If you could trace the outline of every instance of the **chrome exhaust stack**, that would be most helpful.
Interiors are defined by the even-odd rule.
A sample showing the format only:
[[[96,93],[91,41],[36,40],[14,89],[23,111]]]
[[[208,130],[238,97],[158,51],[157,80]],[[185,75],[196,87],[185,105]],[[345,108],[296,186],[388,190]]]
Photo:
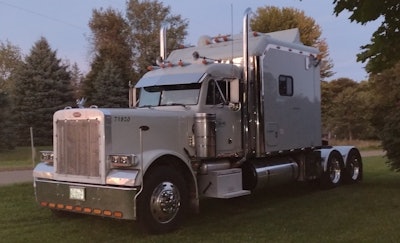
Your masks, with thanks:
[[[243,22],[243,82],[242,105],[242,140],[245,157],[249,157],[249,156],[252,151],[249,141],[251,137],[249,129],[249,105],[248,103],[249,99],[248,95],[249,95],[250,82],[249,77],[249,56],[248,43],[249,21],[249,16],[251,13],[251,8],[247,8],[244,13]]]
[[[163,24],[160,29],[160,53],[161,61],[164,62],[167,57],[167,25],[165,24]]]

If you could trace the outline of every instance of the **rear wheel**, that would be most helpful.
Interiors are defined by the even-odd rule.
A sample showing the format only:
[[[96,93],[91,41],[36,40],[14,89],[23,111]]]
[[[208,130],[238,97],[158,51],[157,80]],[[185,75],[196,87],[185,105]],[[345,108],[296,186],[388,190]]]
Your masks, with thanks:
[[[360,181],[362,178],[363,171],[362,164],[362,159],[360,154],[358,150],[354,148],[349,151],[348,157],[347,155],[346,166],[344,172],[344,178],[345,182],[350,183],[354,183]]]
[[[321,178],[321,186],[326,189],[332,188],[337,186],[340,184],[342,176],[342,171],[343,159],[341,155],[338,151],[335,150],[330,153],[328,158],[326,170],[323,174]]]
[[[176,229],[181,223],[184,218],[188,204],[188,193],[182,175],[172,168],[164,166],[153,169],[145,178],[143,190],[138,199],[138,220],[143,227],[151,233],[165,233]]]

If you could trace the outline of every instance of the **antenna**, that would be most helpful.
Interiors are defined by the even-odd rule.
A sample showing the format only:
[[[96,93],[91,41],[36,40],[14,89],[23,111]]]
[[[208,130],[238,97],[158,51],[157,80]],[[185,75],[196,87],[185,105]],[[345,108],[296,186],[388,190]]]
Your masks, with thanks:
[[[233,60],[234,56],[233,58],[234,52],[233,54],[234,50],[234,40],[233,25],[233,3],[231,3],[231,35],[232,39],[231,48],[231,58],[230,63],[233,64]]]

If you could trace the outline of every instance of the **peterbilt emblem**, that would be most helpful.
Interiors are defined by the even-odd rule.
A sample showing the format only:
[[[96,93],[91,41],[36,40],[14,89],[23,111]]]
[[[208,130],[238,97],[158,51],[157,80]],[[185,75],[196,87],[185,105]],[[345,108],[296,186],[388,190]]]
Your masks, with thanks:
[[[73,115],[75,117],[81,117],[81,113],[79,112],[74,112]]]

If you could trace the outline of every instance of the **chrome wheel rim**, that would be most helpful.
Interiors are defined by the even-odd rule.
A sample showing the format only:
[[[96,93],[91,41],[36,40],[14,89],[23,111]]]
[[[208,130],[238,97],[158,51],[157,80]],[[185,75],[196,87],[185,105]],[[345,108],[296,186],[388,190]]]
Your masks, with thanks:
[[[357,180],[359,176],[360,172],[360,167],[358,161],[358,160],[359,159],[355,158],[353,159],[352,159],[349,166],[350,166],[351,179],[353,180]]]
[[[167,223],[174,219],[179,211],[180,205],[180,195],[179,191],[173,183],[169,182],[162,182],[155,188],[151,196],[150,201],[150,209],[154,219],[160,223]]]
[[[335,184],[339,182],[341,175],[341,170],[339,161],[336,159],[331,162],[331,165],[329,169],[330,171],[330,176],[331,182]]]

